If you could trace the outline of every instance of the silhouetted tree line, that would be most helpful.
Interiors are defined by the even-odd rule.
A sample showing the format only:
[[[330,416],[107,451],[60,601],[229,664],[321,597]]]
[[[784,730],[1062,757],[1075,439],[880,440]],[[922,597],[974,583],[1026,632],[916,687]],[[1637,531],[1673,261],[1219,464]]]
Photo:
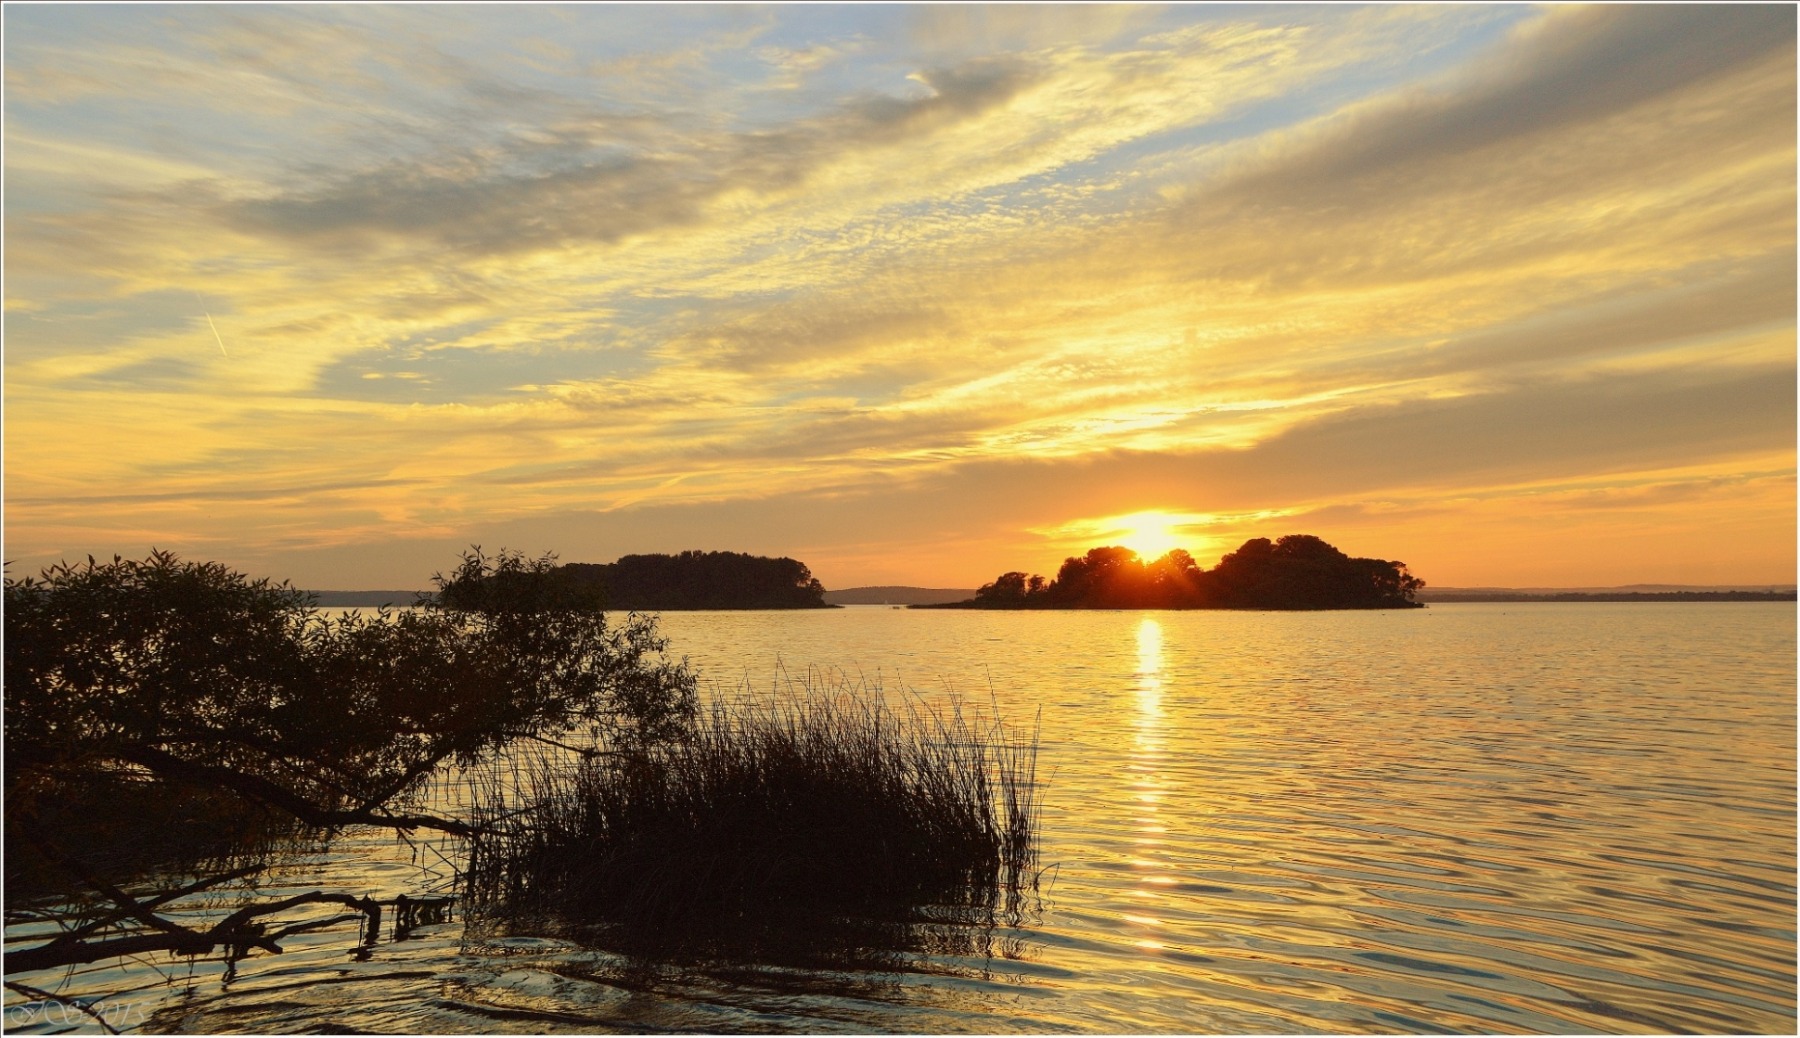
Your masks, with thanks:
[[[1024,609],[1031,608],[1151,608],[1322,609],[1408,608],[1420,606],[1414,596],[1426,583],[1410,575],[1403,562],[1351,557],[1314,535],[1290,535],[1273,542],[1266,538],[1251,539],[1209,571],[1201,569],[1186,550],[1176,549],[1148,563],[1125,547],[1099,547],[1082,556],[1066,558],[1054,580],[1013,570],[979,589],[974,600],[955,605],[966,608]]]
[[[546,585],[543,574],[496,573],[483,580],[446,587],[438,593],[444,606],[459,609],[485,609],[516,594],[551,595],[556,601],[546,603],[547,608],[582,612],[759,609],[835,608],[823,601],[824,589],[805,564],[790,558],[770,558],[734,552],[685,551],[678,554],[627,555],[610,564],[571,563],[553,568]]]
[[[575,588],[594,596],[607,610],[678,610],[830,608],[823,600],[824,588],[803,563],[788,557],[772,558],[727,551],[685,551],[675,555],[657,554],[627,555],[610,564],[570,563],[559,568]]]

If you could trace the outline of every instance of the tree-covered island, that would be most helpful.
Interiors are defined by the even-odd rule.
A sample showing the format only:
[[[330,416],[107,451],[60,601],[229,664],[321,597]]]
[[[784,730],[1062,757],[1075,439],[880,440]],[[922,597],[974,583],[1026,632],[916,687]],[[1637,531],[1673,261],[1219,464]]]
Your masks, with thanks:
[[[566,563],[551,572],[578,608],[616,611],[743,610],[836,608],[823,600],[825,589],[804,563],[788,557],[772,558],[736,552],[691,550],[674,554],[627,555],[610,564]],[[466,583],[460,593],[467,595],[488,593],[476,583]],[[449,602],[451,606],[470,607],[472,602]]]
[[[1250,539],[1211,570],[1202,570],[1187,551],[1177,548],[1152,561],[1145,561],[1129,548],[1096,547],[1083,556],[1066,558],[1053,581],[1019,571],[1006,572],[977,591],[975,598],[963,602],[912,608],[1030,609],[1119,608],[1307,610],[1421,608],[1414,595],[1426,582],[1411,575],[1403,562],[1351,557],[1314,535],[1290,535],[1273,542],[1266,538]]]

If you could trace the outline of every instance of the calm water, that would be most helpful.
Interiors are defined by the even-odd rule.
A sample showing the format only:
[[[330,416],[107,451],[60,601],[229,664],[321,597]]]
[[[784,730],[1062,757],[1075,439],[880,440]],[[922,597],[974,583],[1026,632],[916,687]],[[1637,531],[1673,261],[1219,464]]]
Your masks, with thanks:
[[[449,922],[354,959],[355,925],[293,940],[284,955],[253,958],[228,980],[216,964],[106,964],[71,978],[65,990],[101,998],[114,1023],[149,1030],[1150,1032],[1793,1032],[1795,1028],[1795,607],[1749,604],[1459,604],[1401,613],[972,613],[855,608],[824,612],[668,614],[663,629],[712,683],[771,686],[782,669],[833,668],[936,699],[956,692],[1028,724],[1041,707],[1045,906],[995,943],[1018,957],[947,957],[894,973],[807,973],[755,966],[684,977],[622,976],[608,955],[533,936],[485,937]],[[364,834],[263,887],[265,894],[322,887],[388,896],[450,887],[455,849]],[[52,1030],[82,1021],[9,996],[9,1030]]]

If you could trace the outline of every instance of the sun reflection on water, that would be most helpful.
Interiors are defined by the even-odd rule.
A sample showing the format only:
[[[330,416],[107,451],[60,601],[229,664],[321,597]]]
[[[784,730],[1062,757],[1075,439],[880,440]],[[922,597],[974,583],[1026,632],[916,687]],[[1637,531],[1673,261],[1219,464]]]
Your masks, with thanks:
[[[1163,747],[1162,694],[1163,646],[1162,627],[1155,618],[1145,617],[1137,628],[1137,668],[1134,678],[1137,706],[1135,721],[1135,743],[1131,769],[1145,774],[1145,780],[1137,784],[1142,788],[1161,788],[1159,777]]]
[[[1129,769],[1132,776],[1132,798],[1136,807],[1133,827],[1138,835],[1132,840],[1135,853],[1128,863],[1137,874],[1138,888],[1130,892],[1134,899],[1166,897],[1164,888],[1177,882],[1169,873],[1166,851],[1168,827],[1159,814],[1168,785],[1166,776],[1165,719],[1163,715],[1164,669],[1162,624],[1152,617],[1143,617],[1136,630],[1137,666],[1134,678],[1137,711],[1133,720],[1133,747]],[[1136,930],[1162,930],[1165,924],[1160,918],[1121,912],[1121,921]],[[1141,948],[1160,950],[1163,942],[1145,937],[1134,942]]]
[[[1160,676],[1163,665],[1163,635],[1160,623],[1154,618],[1146,617],[1140,622],[1137,632],[1138,677],[1140,705],[1144,704],[1147,694],[1154,697],[1150,705],[1152,709],[1158,708],[1162,684]]]

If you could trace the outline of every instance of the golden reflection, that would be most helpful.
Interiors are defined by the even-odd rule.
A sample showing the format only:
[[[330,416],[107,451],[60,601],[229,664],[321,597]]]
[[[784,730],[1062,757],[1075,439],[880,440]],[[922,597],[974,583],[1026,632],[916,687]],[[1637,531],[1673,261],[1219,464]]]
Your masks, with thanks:
[[[1139,675],[1161,683],[1157,677],[1162,669],[1162,648],[1163,642],[1161,625],[1155,618],[1145,617],[1140,623],[1137,634]]]
[[[1137,632],[1137,689],[1140,727],[1154,727],[1161,711],[1163,652],[1163,634],[1160,622],[1146,616],[1140,623]]]
[[[1139,877],[1141,883],[1158,886],[1174,882],[1169,877],[1157,874],[1167,869],[1167,862],[1155,857],[1169,828],[1157,816],[1168,785],[1161,778],[1165,753],[1162,704],[1163,684],[1163,631],[1159,620],[1146,616],[1139,623],[1136,634],[1137,664],[1135,676],[1136,706],[1131,760],[1127,767],[1131,775],[1131,799],[1135,802],[1134,827],[1138,834],[1132,841],[1142,856],[1131,860],[1131,866],[1148,871]],[[1135,896],[1146,897],[1163,896],[1163,892],[1153,888],[1134,891]]]

